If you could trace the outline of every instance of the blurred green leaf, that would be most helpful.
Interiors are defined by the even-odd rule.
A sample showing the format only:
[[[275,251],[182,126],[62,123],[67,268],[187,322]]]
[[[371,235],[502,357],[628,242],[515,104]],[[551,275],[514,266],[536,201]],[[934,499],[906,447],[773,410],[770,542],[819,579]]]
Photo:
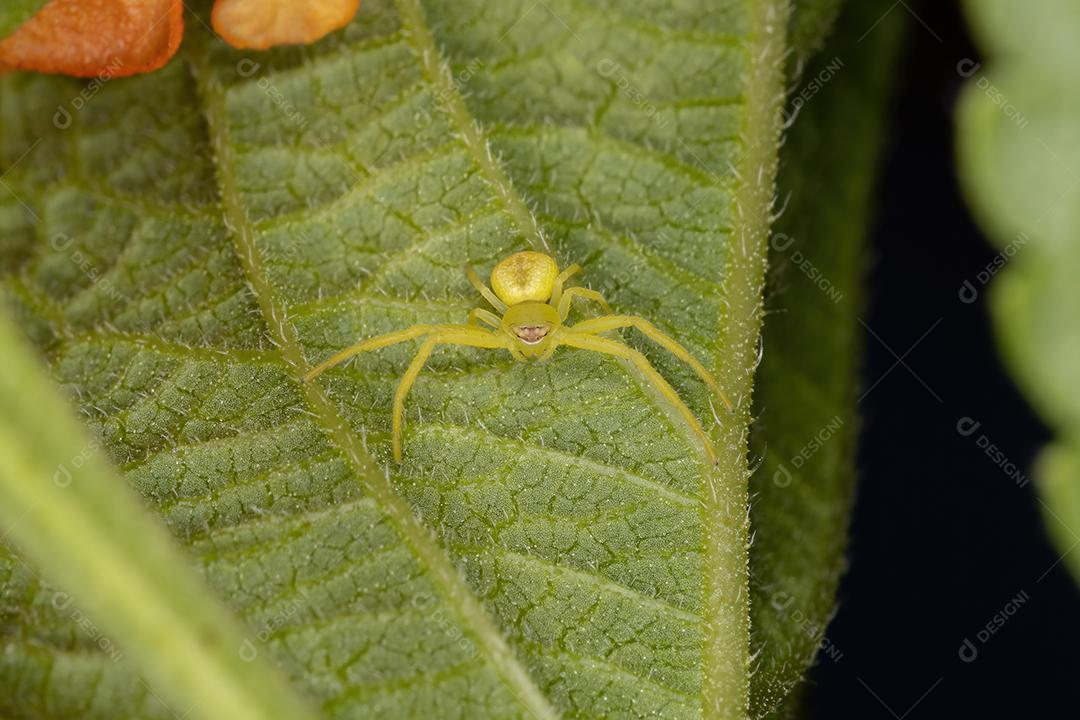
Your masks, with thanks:
[[[890,1],[850,3],[841,15],[834,36],[804,74],[785,111],[796,120],[783,148],[779,185],[787,206],[770,243],[770,271],[762,358],[755,389],[756,418],[751,446],[762,462],[751,483],[751,520],[755,538],[751,551],[753,650],[759,658],[753,677],[754,714],[761,715],[789,693],[815,658],[834,610],[837,585],[845,566],[844,554],[855,479],[854,456],[859,425],[856,400],[862,352],[858,319],[863,310],[864,243],[872,214],[877,162],[885,144],[891,93],[906,15],[888,13]],[[838,661],[844,650],[828,643],[820,653],[824,662]]]
[[[6,0],[0,7],[0,40],[12,33],[43,6],[48,0]]]
[[[30,564],[4,565],[9,579],[17,574],[39,587],[38,604],[25,608],[26,613],[53,612],[80,630],[80,651],[98,650],[97,656],[128,672],[143,674],[168,697],[164,700],[144,681],[131,689],[157,705],[159,713],[177,714],[177,707],[197,717],[266,720],[312,717],[259,658],[257,640],[244,635],[191,571],[163,528],[152,520],[101,456],[99,441],[89,437],[41,368],[16,327],[0,314],[0,347],[4,348],[3,371],[0,375],[0,522],[5,558],[13,558],[8,541],[13,541],[42,572],[65,588],[47,594]],[[49,699],[39,695],[20,698],[22,702],[48,707]],[[120,646],[131,651],[137,664],[125,660]],[[101,628],[83,612],[100,619]],[[8,593],[19,585],[4,583]]]
[[[1080,6],[1067,0],[1055,0],[1030,6],[996,0],[968,3],[968,15],[988,59],[983,67],[968,59],[958,64],[958,72],[969,78],[960,104],[957,132],[961,173],[971,205],[1000,253],[963,288],[963,300],[975,301],[992,277],[990,300],[1002,351],[1016,378],[1038,412],[1056,430],[1057,438],[1039,459],[1036,470],[1048,525],[1075,576],[1080,579],[1080,554],[1071,552],[1080,536],[1080,303],[1080,162],[1080,66],[1076,61],[1076,39],[1080,34]]]
[[[843,0],[793,0],[788,42],[792,50],[793,69],[796,81],[802,76],[807,62],[823,47],[844,4]],[[878,7],[876,0],[868,4],[872,7]]]

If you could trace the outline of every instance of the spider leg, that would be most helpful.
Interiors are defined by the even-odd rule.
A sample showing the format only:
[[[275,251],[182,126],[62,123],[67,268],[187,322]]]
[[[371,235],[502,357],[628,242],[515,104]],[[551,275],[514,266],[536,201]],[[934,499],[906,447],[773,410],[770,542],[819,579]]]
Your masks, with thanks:
[[[563,288],[566,281],[575,274],[581,270],[581,266],[575,263],[569,266],[558,275],[553,284],[553,289],[549,303],[553,305],[559,305],[563,293]]]
[[[430,333],[443,326],[418,324],[405,329],[388,333],[363,340],[333,355],[305,373],[302,380],[309,381],[331,368],[359,354],[407,341]]]
[[[478,326],[483,322],[495,329],[499,329],[501,323],[499,316],[489,311],[479,308],[475,308],[469,312],[469,324]]]
[[[722,390],[714,376],[691,354],[679,343],[647,320],[638,316],[626,315],[612,315],[583,321],[571,327],[574,332],[593,334],[626,327],[633,327],[691,367],[694,371],[728,410],[732,410],[733,406]]]
[[[491,332],[473,325],[451,324],[418,324],[408,328],[369,338],[344,349],[328,358],[305,373],[303,377],[304,382],[310,381],[327,370],[348,360],[357,355],[404,342],[426,335],[459,330],[472,333],[481,332],[491,336]],[[501,347],[509,347],[505,342]]]
[[[470,282],[479,293],[497,310],[501,313],[505,313],[507,307],[481,279],[470,265],[466,265],[465,270],[466,274]]]
[[[466,325],[439,326],[438,330],[431,332],[421,345],[400,381],[393,398],[392,431],[392,450],[395,463],[401,463],[401,434],[405,399],[431,353],[436,346],[442,344],[451,344],[490,349],[510,349],[508,340],[485,329]]]
[[[568,316],[573,298],[578,297],[585,299],[594,301],[600,304],[605,312],[611,314],[612,310],[603,295],[597,291],[581,287],[573,287],[566,290],[562,295],[558,303],[558,312],[561,319],[565,320]]]
[[[682,417],[701,441],[710,464],[715,464],[717,459],[711,439],[705,431],[696,417],[664,377],[656,370],[642,353],[620,342],[594,335],[568,330],[561,335],[560,340],[562,344],[606,354],[627,360],[633,363],[646,379]]]

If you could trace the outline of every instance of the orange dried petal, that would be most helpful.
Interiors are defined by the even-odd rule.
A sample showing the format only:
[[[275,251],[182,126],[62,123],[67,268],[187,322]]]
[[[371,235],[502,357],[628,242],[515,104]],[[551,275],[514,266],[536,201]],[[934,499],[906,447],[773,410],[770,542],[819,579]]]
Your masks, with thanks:
[[[301,2],[294,0],[216,0],[212,14],[212,23],[215,31],[232,46],[237,48],[262,50],[275,45],[311,43],[349,23],[359,7],[359,0],[308,0]]]
[[[183,34],[183,0],[51,0],[15,32],[0,42],[0,66],[84,77],[118,77],[154,70],[165,65],[177,50]]]

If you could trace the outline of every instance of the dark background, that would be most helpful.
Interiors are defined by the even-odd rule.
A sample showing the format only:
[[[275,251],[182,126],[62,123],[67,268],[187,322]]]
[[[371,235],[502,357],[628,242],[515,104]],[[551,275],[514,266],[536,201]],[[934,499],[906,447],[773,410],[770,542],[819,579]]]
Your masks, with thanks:
[[[1021,488],[975,444],[983,433],[1029,478],[1032,459],[1050,436],[1012,383],[998,356],[984,293],[973,305],[960,302],[958,292],[964,279],[972,279],[995,255],[965,207],[954,170],[954,106],[962,81],[955,68],[962,58],[979,58],[955,3],[907,3],[892,10],[919,15],[911,20],[890,145],[886,149],[874,230],[868,325],[881,339],[867,332],[863,388],[873,388],[860,404],[864,423],[858,462],[861,480],[853,519],[850,569],[840,588],[838,613],[826,634],[841,656],[837,661],[821,654],[811,676],[808,699],[813,718],[911,718],[1076,716],[1080,705],[1080,594],[1046,533],[1041,508],[1032,484]],[[975,635],[1022,592],[1028,597],[984,644]],[[982,423],[970,438],[957,433],[957,420],[966,416]],[[978,651],[972,662],[962,661],[958,650],[968,638]],[[929,329],[929,334],[904,358],[905,368],[881,342],[901,356]]]

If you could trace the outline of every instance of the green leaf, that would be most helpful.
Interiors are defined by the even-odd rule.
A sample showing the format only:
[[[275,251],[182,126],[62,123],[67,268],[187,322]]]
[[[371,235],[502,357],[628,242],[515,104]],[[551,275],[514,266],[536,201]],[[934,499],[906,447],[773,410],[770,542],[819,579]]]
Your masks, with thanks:
[[[770,273],[762,361],[755,389],[756,418],[751,446],[762,462],[751,483],[754,542],[751,550],[753,651],[759,658],[752,685],[755,715],[764,715],[793,689],[817,654],[834,609],[837,584],[845,568],[844,553],[855,478],[854,451],[858,428],[856,401],[860,366],[863,304],[864,243],[871,215],[875,173],[887,126],[890,90],[903,34],[903,13],[889,13],[889,1],[850,3],[842,13],[833,38],[806,71],[801,85],[788,102],[788,114],[796,118],[785,144],[779,184],[788,204],[770,243]],[[843,649],[827,644],[821,654],[824,662],[834,661]]]
[[[748,440],[783,98],[786,2],[497,2],[366,2],[352,26],[311,47],[243,55],[208,37],[193,17],[182,57],[160,73],[94,86],[24,74],[2,80],[0,153],[10,193],[0,196],[0,261],[8,303],[114,463],[170,528],[211,587],[241,616],[280,666],[326,716],[748,717],[751,701],[751,612],[775,624],[748,585]],[[298,380],[306,368],[356,339],[421,322],[462,320],[480,302],[461,271],[467,261],[486,271],[507,252],[532,246],[585,266],[584,282],[604,292],[619,311],[643,314],[684,343],[714,371],[738,407],[710,423],[720,462],[709,470],[687,428],[633,371],[605,357],[564,349],[545,365],[522,365],[501,354],[447,348],[432,359],[408,398],[404,465],[389,465],[389,400],[415,345],[363,356],[307,385]],[[1,556],[0,713],[37,717],[164,716],[123,667],[110,662],[11,556]],[[814,541],[821,567],[799,567],[814,612],[833,585],[848,482],[844,461],[830,454],[831,485],[815,497],[841,523]],[[788,645],[759,644],[761,667],[798,663],[798,670],[754,680],[756,710],[772,704],[807,663],[813,644],[780,619]],[[685,367],[629,333],[702,419],[714,417],[705,389]],[[835,227],[841,214],[810,229],[841,235],[836,271],[854,285],[854,232]],[[778,387],[764,401],[799,431],[816,417]],[[875,119],[859,132],[855,174],[866,175]],[[830,401],[844,409],[851,377],[829,370]],[[758,534],[754,552],[798,553],[795,543]],[[754,517],[787,533],[787,522],[757,501]],[[46,126],[58,106],[71,110],[71,126]],[[838,171],[837,188],[858,187]]]
[[[48,0],[6,0],[0,8],[0,39],[7,37],[41,8]]]
[[[796,80],[803,74],[806,64],[823,46],[830,34],[843,5],[843,0],[793,0],[788,42],[792,50],[793,69]],[[877,8],[876,1],[870,5]]]
[[[1075,576],[1080,579],[1080,556],[1070,552],[1080,534],[1080,363],[1080,286],[1075,282],[1080,270],[1080,145],[1077,141],[1077,121],[1080,116],[1080,90],[1075,39],[1080,30],[1080,8],[1065,0],[1042,3],[1035,9],[996,0],[969,4],[968,13],[989,61],[982,68],[967,60],[957,70],[970,78],[960,105],[957,134],[962,175],[971,205],[1000,251],[992,263],[968,280],[964,298],[970,302],[983,291],[988,278],[992,277],[990,301],[1004,357],[1037,411],[1055,430],[1058,438],[1040,457],[1035,471],[1050,533],[1057,539]]]
[[[166,530],[150,518],[101,456],[99,443],[87,434],[42,370],[16,327],[0,315],[0,345],[5,351],[4,372],[0,374],[0,521],[8,534],[41,570],[68,590],[50,593],[48,607],[76,624],[110,662],[123,663],[123,654],[112,638],[134,653],[145,675],[169,697],[165,701],[144,682],[138,692],[155,698],[165,711],[188,707],[198,698],[197,716],[261,719],[313,717],[258,657],[258,647],[215,602],[171,542]],[[26,564],[8,570],[35,584],[36,571]],[[101,630],[83,614],[84,609],[105,624]]]

